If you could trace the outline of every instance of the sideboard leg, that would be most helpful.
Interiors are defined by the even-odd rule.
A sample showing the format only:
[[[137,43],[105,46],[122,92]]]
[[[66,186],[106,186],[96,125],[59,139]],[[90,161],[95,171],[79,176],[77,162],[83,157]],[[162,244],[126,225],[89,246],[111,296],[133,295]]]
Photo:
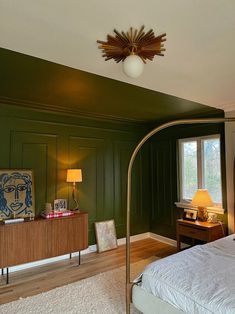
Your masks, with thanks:
[[[1,271],[2,277],[4,274],[4,268],[2,268]]]
[[[81,252],[79,250],[79,265],[81,265]]]
[[[9,284],[9,268],[7,268],[6,277],[6,284]]]
[[[72,257],[72,253],[70,253],[70,260]]]

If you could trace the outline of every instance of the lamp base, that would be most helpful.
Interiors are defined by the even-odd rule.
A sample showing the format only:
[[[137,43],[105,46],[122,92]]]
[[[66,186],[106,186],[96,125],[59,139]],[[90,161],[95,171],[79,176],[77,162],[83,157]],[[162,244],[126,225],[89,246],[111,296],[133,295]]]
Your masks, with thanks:
[[[198,220],[201,221],[205,221],[203,222],[207,221],[208,215],[207,216],[207,211],[205,207],[198,207]]]
[[[73,189],[73,199],[75,203],[75,208],[73,209],[71,209],[71,211],[80,212],[78,202],[74,195],[75,194]]]
[[[79,208],[73,208],[75,209],[71,209],[69,210],[73,212],[80,213],[81,212]]]

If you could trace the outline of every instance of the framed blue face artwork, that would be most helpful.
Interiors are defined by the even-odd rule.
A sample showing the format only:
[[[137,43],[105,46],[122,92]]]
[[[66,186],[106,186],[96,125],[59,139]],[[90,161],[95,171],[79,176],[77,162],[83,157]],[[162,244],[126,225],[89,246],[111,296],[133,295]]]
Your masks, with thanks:
[[[8,219],[14,217],[31,217],[35,215],[35,206],[34,187],[33,170],[15,169],[0,169],[0,217],[4,219]]]

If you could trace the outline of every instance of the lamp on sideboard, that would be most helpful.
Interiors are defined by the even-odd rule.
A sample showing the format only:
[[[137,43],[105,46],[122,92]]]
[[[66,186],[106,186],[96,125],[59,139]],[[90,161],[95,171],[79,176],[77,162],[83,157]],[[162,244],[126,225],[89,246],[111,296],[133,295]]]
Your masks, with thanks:
[[[191,204],[198,207],[198,220],[202,221],[206,221],[207,219],[207,214],[206,207],[214,205],[213,204],[213,202],[209,193],[208,190],[204,189],[198,189],[193,198],[191,202]]]
[[[73,185],[72,196],[75,203],[75,208],[71,210],[79,211],[79,207],[77,199],[75,197],[76,182],[82,182],[82,170],[80,169],[67,169],[67,177],[66,181],[72,183],[73,183]]]

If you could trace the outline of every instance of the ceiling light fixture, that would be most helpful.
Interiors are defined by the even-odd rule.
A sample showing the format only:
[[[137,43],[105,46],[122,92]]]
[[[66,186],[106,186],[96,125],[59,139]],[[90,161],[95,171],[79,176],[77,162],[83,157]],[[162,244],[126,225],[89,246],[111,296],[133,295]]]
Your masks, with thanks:
[[[137,78],[142,74],[143,70],[145,64],[147,59],[152,61],[155,55],[164,56],[163,51],[165,51],[164,44],[166,34],[165,33],[155,37],[154,33],[152,29],[145,33],[144,30],[144,26],[142,26],[139,31],[136,28],[135,30],[131,27],[129,31],[125,33],[123,30],[120,34],[115,28],[114,30],[115,36],[107,34],[107,42],[97,40],[97,43],[101,44],[98,48],[102,49],[103,55],[101,56],[105,57],[105,61],[112,59],[114,59],[118,64],[121,60],[123,63],[123,70],[126,75],[133,78]]]

